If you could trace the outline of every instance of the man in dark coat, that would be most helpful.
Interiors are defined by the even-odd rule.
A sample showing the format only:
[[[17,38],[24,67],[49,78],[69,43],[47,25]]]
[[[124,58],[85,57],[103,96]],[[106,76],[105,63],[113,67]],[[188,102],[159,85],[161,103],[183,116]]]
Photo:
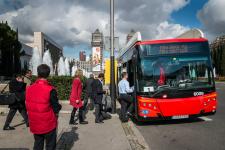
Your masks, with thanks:
[[[86,89],[87,99],[90,99],[90,110],[93,110],[94,108],[93,94],[91,93],[93,93],[92,88],[92,84],[94,80],[94,75],[92,74],[91,73],[90,78],[89,77],[86,81],[86,87],[85,85]]]
[[[14,130],[15,128],[10,126],[10,124],[15,115],[17,111],[18,110],[22,116],[27,126],[29,126],[28,123],[28,119],[26,110],[25,105],[25,95],[26,83],[23,82],[23,78],[22,75],[19,74],[15,76],[15,78],[10,81],[9,86],[9,90],[11,93],[15,93],[16,99],[15,103],[14,103],[10,105],[9,106],[10,109],[6,119],[5,126],[4,124],[3,130]]]
[[[97,123],[103,123],[102,108],[102,102],[103,94],[105,94],[105,91],[103,91],[103,83],[104,75],[105,74],[101,73],[97,76],[99,77],[93,81],[92,85],[92,89],[93,97],[95,105],[95,118],[96,116],[95,121]]]

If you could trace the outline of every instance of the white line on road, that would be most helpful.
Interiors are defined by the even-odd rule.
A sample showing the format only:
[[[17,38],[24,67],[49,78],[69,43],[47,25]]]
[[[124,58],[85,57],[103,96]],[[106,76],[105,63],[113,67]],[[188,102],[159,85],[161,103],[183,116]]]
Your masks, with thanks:
[[[213,119],[206,117],[197,117],[200,119],[206,121],[213,121]]]

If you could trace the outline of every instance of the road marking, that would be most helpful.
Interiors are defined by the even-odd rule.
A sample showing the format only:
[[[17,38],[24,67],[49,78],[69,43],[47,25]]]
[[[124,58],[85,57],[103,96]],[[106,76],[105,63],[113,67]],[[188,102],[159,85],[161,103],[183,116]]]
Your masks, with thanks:
[[[206,117],[197,117],[200,119],[206,121],[213,121],[213,119]]]

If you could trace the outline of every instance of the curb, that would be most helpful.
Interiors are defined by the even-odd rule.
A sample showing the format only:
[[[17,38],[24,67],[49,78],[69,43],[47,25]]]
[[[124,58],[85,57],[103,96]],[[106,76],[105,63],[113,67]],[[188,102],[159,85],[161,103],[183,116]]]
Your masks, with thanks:
[[[136,136],[137,139],[139,144],[143,146],[144,148],[145,146],[145,150],[151,150],[144,138],[143,136],[132,121],[129,121],[128,124],[131,128]]]
[[[7,105],[0,105],[0,115],[8,114],[9,109]],[[62,110],[61,109],[60,114],[67,114],[71,113],[71,110]],[[59,103],[62,104],[69,104],[69,101],[67,100],[59,100]]]
[[[8,114],[9,108],[0,107],[0,115],[3,115]],[[59,114],[70,114],[71,112],[72,111],[66,110],[61,110]],[[17,113],[18,113],[18,112],[17,111]]]
[[[144,138],[140,132],[136,127],[134,123],[131,121],[124,123],[121,122],[121,125],[123,129],[129,143],[131,148],[131,150],[151,150],[148,145]],[[117,114],[109,114],[113,116],[111,117],[117,117],[119,120],[119,115]]]
[[[121,123],[128,140],[130,144],[132,150],[150,150],[150,149],[147,143],[142,135],[139,131],[135,126],[133,122],[131,121],[130,121],[126,123]]]

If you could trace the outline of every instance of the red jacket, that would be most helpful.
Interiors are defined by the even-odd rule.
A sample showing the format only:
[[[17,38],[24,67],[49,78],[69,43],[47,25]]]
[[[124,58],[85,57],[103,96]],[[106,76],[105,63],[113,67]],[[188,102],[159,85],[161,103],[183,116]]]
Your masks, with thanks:
[[[81,100],[82,88],[82,83],[80,79],[79,78],[75,78],[73,81],[72,86],[70,97],[70,103],[73,107],[78,108],[82,107],[82,105],[83,105]],[[78,99],[78,103],[76,102]]]
[[[165,85],[165,79],[166,81],[165,72],[164,70],[161,66],[160,69],[160,77],[158,81],[158,84],[161,85]]]
[[[35,83],[30,86],[27,87],[26,94],[26,106],[28,114],[29,121],[30,127],[30,131],[34,134],[43,134],[47,133],[51,131],[57,127],[57,118],[50,104],[50,93],[53,88],[54,87],[50,85],[47,80],[40,80],[38,79]]]

